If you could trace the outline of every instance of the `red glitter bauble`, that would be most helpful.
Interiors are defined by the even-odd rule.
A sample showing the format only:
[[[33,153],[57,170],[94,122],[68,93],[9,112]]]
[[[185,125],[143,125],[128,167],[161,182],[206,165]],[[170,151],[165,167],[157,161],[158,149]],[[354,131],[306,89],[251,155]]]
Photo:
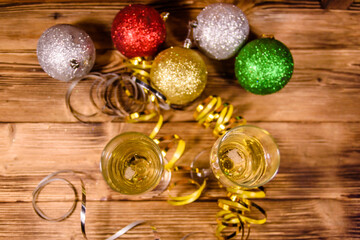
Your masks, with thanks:
[[[141,57],[154,55],[158,48],[165,40],[166,34],[165,23],[161,16],[154,8],[145,5],[137,4],[130,5],[118,12],[112,24],[111,34],[114,45],[122,54],[129,58],[140,56]]]

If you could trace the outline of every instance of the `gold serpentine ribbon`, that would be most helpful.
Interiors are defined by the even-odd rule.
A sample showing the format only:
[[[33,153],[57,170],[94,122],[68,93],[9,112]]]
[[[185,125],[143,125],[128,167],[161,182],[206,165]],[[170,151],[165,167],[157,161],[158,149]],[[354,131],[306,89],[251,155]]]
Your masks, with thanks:
[[[226,103],[222,104],[221,98],[217,96],[208,96],[202,103],[198,105],[194,114],[195,119],[201,124],[206,127],[210,127],[211,123],[216,121],[215,126],[213,131],[214,135],[218,136],[224,134],[228,129],[232,127],[236,124],[239,125],[247,123],[242,117],[232,117],[233,111],[233,105]],[[198,199],[201,195],[206,186],[207,179],[206,177],[201,185],[197,182],[190,178],[190,179],[175,183],[169,187],[169,191],[179,184],[192,184],[198,187],[196,191],[186,196],[176,197],[169,195],[170,200],[168,202],[173,205],[184,205],[193,202]],[[196,169],[178,166],[174,170],[184,169],[194,171],[199,174],[201,171],[200,169]]]
[[[219,211],[216,216],[218,225],[217,226],[215,235],[220,240],[230,239],[241,233],[241,239],[248,239],[250,232],[250,224],[264,224],[267,218],[265,210],[258,205],[250,201],[249,198],[265,198],[265,193],[263,187],[251,189],[233,188],[227,188],[227,195],[229,199],[218,199],[218,205],[222,210]],[[246,124],[246,120],[240,116],[232,116],[234,109],[232,105],[228,103],[223,103],[221,97],[213,95],[206,98],[202,103],[198,105],[194,114],[194,117],[197,122],[206,128],[213,127],[213,132],[214,136],[219,137],[235,126]],[[263,217],[259,219],[251,216],[249,214],[255,210],[263,216]],[[224,233],[226,229],[231,227],[236,229],[232,233],[228,234]],[[249,227],[247,232],[245,235],[245,226]]]
[[[192,179],[188,178],[172,183],[168,188],[169,195],[168,196],[169,198],[167,202],[172,205],[177,206],[188,204],[197,200],[200,196],[206,185],[206,179],[201,185]],[[185,141],[181,139],[178,135],[174,134],[156,139],[153,139],[155,143],[159,144],[163,142],[169,142],[166,146],[161,149],[163,157],[166,156],[170,148],[174,147],[175,143],[177,146],[173,155],[165,166],[165,170],[172,172],[182,169],[190,170],[190,168],[181,166],[177,166],[176,163],[182,155],[185,149]],[[195,185],[198,189],[190,194],[183,196],[171,196],[170,192],[175,186],[179,186],[181,184],[190,184],[188,183]]]
[[[165,97],[159,92],[143,81],[138,78],[147,79],[149,76],[145,69],[151,68],[151,63],[146,61],[142,58],[137,58],[129,59],[127,66],[131,66],[132,70],[137,76],[129,76],[119,75],[112,73],[103,74],[99,73],[94,73],[76,81],[70,87],[66,96],[66,104],[72,114],[82,122],[81,116],[94,116],[94,114],[86,115],[75,110],[71,103],[71,94],[75,87],[80,81],[95,78],[91,90],[96,89],[95,95],[90,92],[90,97],[91,101],[96,108],[102,112],[111,115],[120,116],[124,118],[126,122],[131,122],[148,121],[157,116],[158,120],[149,137],[159,144],[160,142],[169,141],[169,144],[161,151],[164,157],[173,145],[178,144],[175,152],[164,168],[168,171],[178,171],[179,167],[175,165],[185,150],[185,142],[177,135],[166,136],[158,139],[154,139],[160,130],[163,123],[163,117],[159,109],[166,109],[170,108]],[[111,95],[121,89],[126,97],[134,100],[136,105],[139,96],[144,96],[146,105],[153,105],[152,109],[139,110],[131,113],[124,111],[122,105],[117,101],[120,97]],[[169,204],[173,203],[173,200],[176,201],[178,206],[181,201],[182,205],[194,201],[199,197],[206,184],[203,184],[199,189],[192,194],[180,198],[169,195]],[[132,89],[126,87],[125,80],[131,83]],[[99,101],[92,96],[96,95],[102,104],[98,104]],[[114,86],[118,87],[115,90],[109,89]],[[140,88],[142,92],[139,90],[135,91],[136,87]],[[178,186],[181,182],[173,184]],[[188,181],[192,181],[190,178]]]
[[[206,186],[206,178],[204,181],[201,185],[197,182],[190,178],[189,178],[173,183],[170,187],[169,185],[168,191],[172,190],[175,186],[177,186],[181,184],[190,184],[188,183],[195,185],[198,189],[193,192],[190,194],[183,196],[172,196],[170,193],[169,195],[169,199],[167,202],[172,205],[177,206],[185,205],[193,202],[197,200],[201,195]]]
[[[233,127],[240,125],[246,125],[246,120],[240,116],[232,116],[234,108],[232,104],[226,103],[222,103],[222,99],[218,96],[212,95],[205,99],[202,103],[198,105],[194,114],[194,117],[197,122],[206,128],[207,128],[213,125],[213,134],[217,137],[223,135],[227,131]]]
[[[228,130],[233,127],[237,125],[242,125],[246,124],[246,120],[239,116],[233,117],[233,106],[228,103],[222,103],[221,97],[215,96],[208,96],[202,103],[198,105],[194,114],[195,120],[205,127],[210,127],[215,121],[213,133],[216,136],[220,136]],[[177,197],[173,196],[170,193],[168,203],[178,206],[188,204],[198,199],[201,195],[206,186],[207,178],[205,178],[202,184],[200,184],[192,179],[190,178],[185,180],[177,182],[171,185],[168,189],[168,191],[181,184],[192,184],[197,186],[197,190],[189,195]],[[181,166],[176,166],[172,169],[175,171],[181,170],[190,170],[198,173],[202,170]]]
[[[227,194],[230,200],[224,199],[218,199],[218,205],[222,210],[219,211],[216,216],[218,225],[217,226],[215,235],[219,239],[230,239],[236,236],[241,232],[241,239],[248,239],[250,232],[250,224],[263,224],[267,221],[267,216],[265,210],[258,205],[250,201],[248,198],[261,198],[265,197],[265,193],[263,187],[251,189],[231,188],[227,188],[228,193]],[[224,233],[225,229],[230,228],[230,227],[235,228],[234,232],[227,234]],[[257,210],[257,215],[261,214],[263,216],[259,218],[249,215],[255,211],[253,210]],[[247,234],[245,234],[245,226],[249,227],[248,228]]]

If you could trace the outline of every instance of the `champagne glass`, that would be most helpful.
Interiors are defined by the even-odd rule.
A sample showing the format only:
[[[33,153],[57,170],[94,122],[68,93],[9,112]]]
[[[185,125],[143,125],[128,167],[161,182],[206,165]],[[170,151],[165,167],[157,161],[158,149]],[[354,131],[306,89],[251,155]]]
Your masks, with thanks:
[[[161,194],[167,187],[171,178],[171,172],[164,168],[166,162],[158,145],[149,137],[144,134],[137,132],[125,132],[115,137],[106,145],[101,154],[100,169],[105,180],[112,189],[122,194],[129,195],[141,195],[143,197],[151,197]]]
[[[264,185],[274,177],[278,170],[280,162],[280,155],[278,147],[272,136],[265,130],[256,126],[246,125],[242,125],[233,128],[217,139],[212,148],[209,155],[209,151],[203,151],[195,158],[191,166],[192,170],[191,174],[193,178],[199,178],[208,177],[212,173],[219,182],[226,187],[231,188],[242,188],[249,189],[258,187]],[[204,167],[204,162],[207,157],[208,167]]]

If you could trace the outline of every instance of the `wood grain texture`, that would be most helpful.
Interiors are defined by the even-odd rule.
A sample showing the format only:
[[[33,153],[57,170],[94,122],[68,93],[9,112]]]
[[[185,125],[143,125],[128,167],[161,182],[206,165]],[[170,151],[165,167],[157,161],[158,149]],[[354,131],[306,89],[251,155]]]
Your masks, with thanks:
[[[323,7],[327,9],[347,9],[353,4],[353,0],[322,0],[321,2]]]
[[[177,133],[187,142],[187,148],[179,164],[188,166],[197,153],[212,146],[215,140],[210,131],[199,126],[194,122],[192,115],[196,105],[209,94],[216,94],[235,106],[236,113],[245,117],[249,123],[265,128],[272,134],[278,143],[281,154],[281,164],[278,175],[266,187],[266,198],[255,201],[267,211],[268,219],[266,224],[253,227],[250,239],[360,239],[360,113],[360,0],[355,0],[347,10],[322,9],[320,0],[222,0],[240,6],[247,15],[251,28],[250,41],[264,34],[272,34],[290,48],[295,62],[295,73],[288,85],[278,93],[266,96],[259,96],[248,93],[239,86],[234,76],[234,60],[220,61],[210,60],[203,55],[209,74],[208,85],[199,100],[181,110],[172,110],[164,113],[165,123],[158,136]],[[180,239],[188,233],[197,232],[190,239],[215,239],[213,234],[216,226],[217,198],[225,198],[225,192],[214,179],[210,179],[205,192],[197,202],[183,207],[173,207],[166,203],[167,192],[151,199],[123,196],[109,189],[99,171],[99,162],[102,149],[111,138],[124,131],[137,131],[149,134],[154,126],[153,122],[132,124],[120,122],[104,116],[92,119],[92,124],[80,124],[66,109],[64,97],[69,84],[52,79],[40,68],[36,55],[36,44],[43,31],[53,25],[60,23],[73,24],[87,31],[94,40],[97,50],[96,71],[100,70],[109,63],[116,52],[113,48],[110,36],[111,21],[118,11],[130,3],[148,4],[160,11],[170,11],[170,17],[167,22],[167,40],[162,48],[181,45],[187,34],[186,23],[196,18],[203,7],[219,1],[215,0],[198,1],[188,0],[171,1],[163,0],[104,1],[96,2],[89,0],[20,0],[8,1],[0,0],[0,239],[82,239],[78,210],[69,218],[60,223],[46,222],[36,215],[31,207],[32,192],[41,179],[50,173],[62,169],[82,170],[88,174],[83,177],[86,183],[88,203],[87,230],[90,239],[104,239],[134,220],[144,219],[156,227],[161,239],[170,240]],[[38,204],[50,214],[58,216],[70,207],[73,197],[71,190],[62,183],[53,183],[42,192]],[[123,239],[152,239],[152,234],[148,225],[132,229]],[[77,89],[75,103],[88,111],[87,83]],[[183,195],[192,190],[191,186],[179,185],[171,194]],[[188,177],[188,171],[180,171],[173,174],[173,182]],[[71,181],[79,188],[79,183],[70,176]]]
[[[207,95],[215,94],[220,96],[234,105],[237,112],[250,121],[357,121],[360,113],[360,97],[358,93],[360,86],[359,78],[360,70],[360,50],[292,50],[295,61],[295,72],[289,84],[278,93],[266,96],[259,96],[251,94],[242,89],[234,78],[233,61],[220,62],[212,61],[205,58],[208,66],[209,76],[207,88],[199,99],[204,99]],[[0,122],[74,122],[78,121],[66,109],[64,97],[69,84],[52,79],[43,72],[37,62],[35,53],[5,53],[0,55],[0,93]],[[175,121],[193,121],[192,114],[199,100],[183,111],[169,112],[165,113],[166,118]],[[82,91],[75,99],[83,102],[82,106],[89,106],[89,100],[87,91]],[[97,69],[107,63],[102,59],[100,54]],[[91,121],[105,121],[104,116]],[[282,104],[283,99],[287,99],[287,105]],[[49,86],[53,90],[49,92],[45,86]],[[103,55],[111,57],[111,52]]]
[[[111,23],[118,10],[124,7],[127,3],[109,3],[105,4],[85,3],[55,3],[43,4],[36,3],[32,4],[11,5],[2,7],[2,12],[0,19],[4,24],[1,31],[0,40],[3,43],[0,47],[0,51],[11,52],[16,50],[29,51],[36,49],[37,40],[44,31],[53,25],[60,23],[74,24],[86,30],[93,39],[98,50],[113,48],[110,36]],[[290,49],[297,48],[351,48],[358,47],[359,29],[358,23],[359,13],[355,11],[328,12],[318,9],[295,8],[291,5],[277,10],[268,5],[263,4],[249,9],[247,15],[251,27],[252,37],[264,34],[272,34],[285,43]],[[192,6],[185,1],[183,5],[178,3],[163,5],[153,5],[160,11],[170,11],[171,17],[167,22],[167,40],[165,46],[180,45],[186,37],[188,21],[194,19],[206,4]],[[26,26],[26,28],[14,29],[13,25]],[[322,19],[315,26],[314,19]],[[301,25],[295,24],[299,22],[303,23]],[[97,18],[92,18],[95,13]]]
[[[219,209],[216,202],[198,202],[182,207],[175,207],[159,202],[102,201],[104,202],[88,202],[87,231],[90,239],[104,239],[131,222],[140,219],[148,221],[152,225],[156,227],[161,239],[180,239],[190,233],[197,232],[190,239],[215,239],[213,235],[216,227],[215,216]],[[256,202],[267,210],[268,220],[266,224],[252,227],[251,239],[264,239],[275,238],[292,240],[293,239],[349,239],[360,232],[356,224],[360,219],[360,212],[358,206],[358,200],[315,200],[261,200]],[[15,239],[82,239],[79,225],[79,216],[78,211],[65,221],[57,223],[47,222],[38,218],[29,203],[0,203],[0,213],[5,217],[0,219],[0,228],[5,230],[0,232],[0,237],[4,239],[8,238]],[[153,235],[149,225],[144,225],[132,230],[120,239],[152,239]],[[54,216],[58,216],[69,207],[69,203],[59,202],[49,202],[42,205],[43,209]],[[22,227],[22,231],[18,231],[19,223]]]
[[[110,190],[103,180],[99,170],[99,163],[102,149],[111,138],[122,132],[129,131],[138,131],[146,133],[150,133],[154,124],[135,124],[111,123],[90,125],[78,124],[1,124],[0,144],[4,148],[0,157],[0,190],[0,202],[30,201],[32,191],[43,177],[54,171],[68,169],[87,172],[91,177],[85,177],[91,189],[88,198],[92,200],[110,199],[115,200],[128,198]],[[281,154],[281,166],[277,177],[267,185],[267,198],[272,199],[297,198],[333,198],[337,199],[350,198],[355,193],[360,190],[359,177],[357,173],[360,169],[358,165],[360,142],[360,130],[357,123],[262,123],[256,124],[266,129],[273,134],[278,143]],[[215,140],[209,129],[204,129],[194,123],[166,123],[160,132],[159,136],[177,133],[186,141],[187,147],[183,157],[179,161],[179,165],[188,166],[197,154],[204,149],[212,146]],[[215,199],[225,194],[213,179],[209,184],[203,199]],[[54,187],[47,198],[60,198],[63,192]],[[174,174],[174,181],[190,176],[186,171]],[[177,188],[176,192],[185,191],[187,186]],[[160,199],[165,199],[168,193],[164,193]],[[66,199],[71,198],[71,194],[63,197]],[[297,129],[302,129],[301,134]]]

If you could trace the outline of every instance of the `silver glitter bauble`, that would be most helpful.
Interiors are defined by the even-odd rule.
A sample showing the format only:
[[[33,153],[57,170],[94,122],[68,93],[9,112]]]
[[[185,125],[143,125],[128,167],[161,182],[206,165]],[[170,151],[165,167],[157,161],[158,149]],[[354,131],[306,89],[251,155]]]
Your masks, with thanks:
[[[71,25],[64,24],[60,24],[49,28],[42,34],[38,42],[37,49],[37,54],[38,60],[43,70],[53,78],[63,81],[69,81],[76,78],[80,78],[89,73],[93,66],[95,61],[95,48],[93,42],[88,34],[84,31]]]
[[[223,3],[215,3],[204,8],[197,17],[197,22],[195,27],[193,30],[194,39],[198,46],[208,57],[219,60],[228,59],[236,55],[236,54],[245,42],[249,34],[249,24],[247,19],[243,12],[237,7],[235,5]]]

